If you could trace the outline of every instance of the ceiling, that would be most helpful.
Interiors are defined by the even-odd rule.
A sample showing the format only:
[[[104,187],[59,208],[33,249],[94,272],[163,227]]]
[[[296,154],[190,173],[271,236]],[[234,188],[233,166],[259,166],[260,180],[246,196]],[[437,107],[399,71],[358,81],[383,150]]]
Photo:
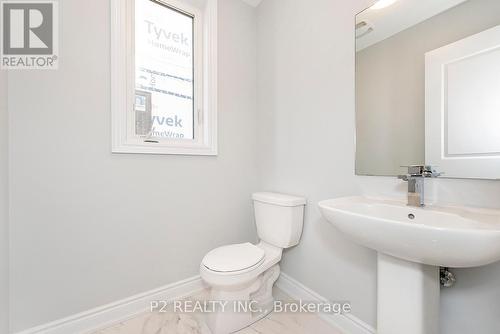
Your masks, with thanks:
[[[356,24],[365,21],[374,29],[362,37],[356,39],[356,49],[358,51],[377,43],[396,34],[421,22],[422,22],[467,0],[400,0],[390,6],[379,10],[371,9],[367,9],[356,16]]]

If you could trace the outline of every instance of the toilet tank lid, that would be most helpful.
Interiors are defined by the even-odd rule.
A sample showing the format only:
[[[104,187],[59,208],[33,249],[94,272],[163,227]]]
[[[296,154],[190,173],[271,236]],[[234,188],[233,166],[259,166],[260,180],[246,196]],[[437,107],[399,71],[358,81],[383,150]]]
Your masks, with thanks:
[[[252,195],[253,200],[265,203],[288,207],[304,205],[306,204],[306,198],[278,193],[268,192],[259,192]]]

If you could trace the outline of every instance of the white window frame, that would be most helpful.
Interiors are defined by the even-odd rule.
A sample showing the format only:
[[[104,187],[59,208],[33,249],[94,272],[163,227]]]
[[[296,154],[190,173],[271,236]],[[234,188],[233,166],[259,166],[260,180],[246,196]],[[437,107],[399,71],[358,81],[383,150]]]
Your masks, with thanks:
[[[184,0],[154,0],[158,2],[190,14],[194,16],[194,80],[195,84],[194,91],[194,140],[183,140],[152,138],[155,142],[148,141],[135,135],[133,128],[135,123],[134,110],[135,86],[135,48],[135,0],[111,0],[111,100],[112,122],[112,153],[162,154],[191,155],[217,155],[217,0],[207,0],[203,9],[191,6]]]

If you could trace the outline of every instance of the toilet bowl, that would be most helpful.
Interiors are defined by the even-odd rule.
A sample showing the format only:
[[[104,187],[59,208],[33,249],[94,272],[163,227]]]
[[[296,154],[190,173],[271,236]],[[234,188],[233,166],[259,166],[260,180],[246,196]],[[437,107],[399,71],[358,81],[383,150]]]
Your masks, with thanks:
[[[200,268],[200,276],[210,288],[210,300],[220,302],[220,307],[207,314],[207,323],[213,334],[226,334],[235,332],[250,325],[265,316],[272,311],[274,299],[272,295],[272,288],[280,273],[279,263],[281,259],[283,249],[297,245],[302,233],[304,209],[306,202],[305,198],[294,196],[268,192],[253,194],[256,227],[260,240],[258,244],[245,243],[223,246],[210,251],[203,259]]]

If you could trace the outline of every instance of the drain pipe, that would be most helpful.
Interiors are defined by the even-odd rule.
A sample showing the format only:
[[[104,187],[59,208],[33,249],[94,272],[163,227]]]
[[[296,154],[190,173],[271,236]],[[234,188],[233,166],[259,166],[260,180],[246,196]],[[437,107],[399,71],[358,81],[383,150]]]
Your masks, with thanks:
[[[456,279],[454,274],[446,267],[440,267],[440,282],[441,286],[445,288],[449,288],[453,287],[456,282]]]

